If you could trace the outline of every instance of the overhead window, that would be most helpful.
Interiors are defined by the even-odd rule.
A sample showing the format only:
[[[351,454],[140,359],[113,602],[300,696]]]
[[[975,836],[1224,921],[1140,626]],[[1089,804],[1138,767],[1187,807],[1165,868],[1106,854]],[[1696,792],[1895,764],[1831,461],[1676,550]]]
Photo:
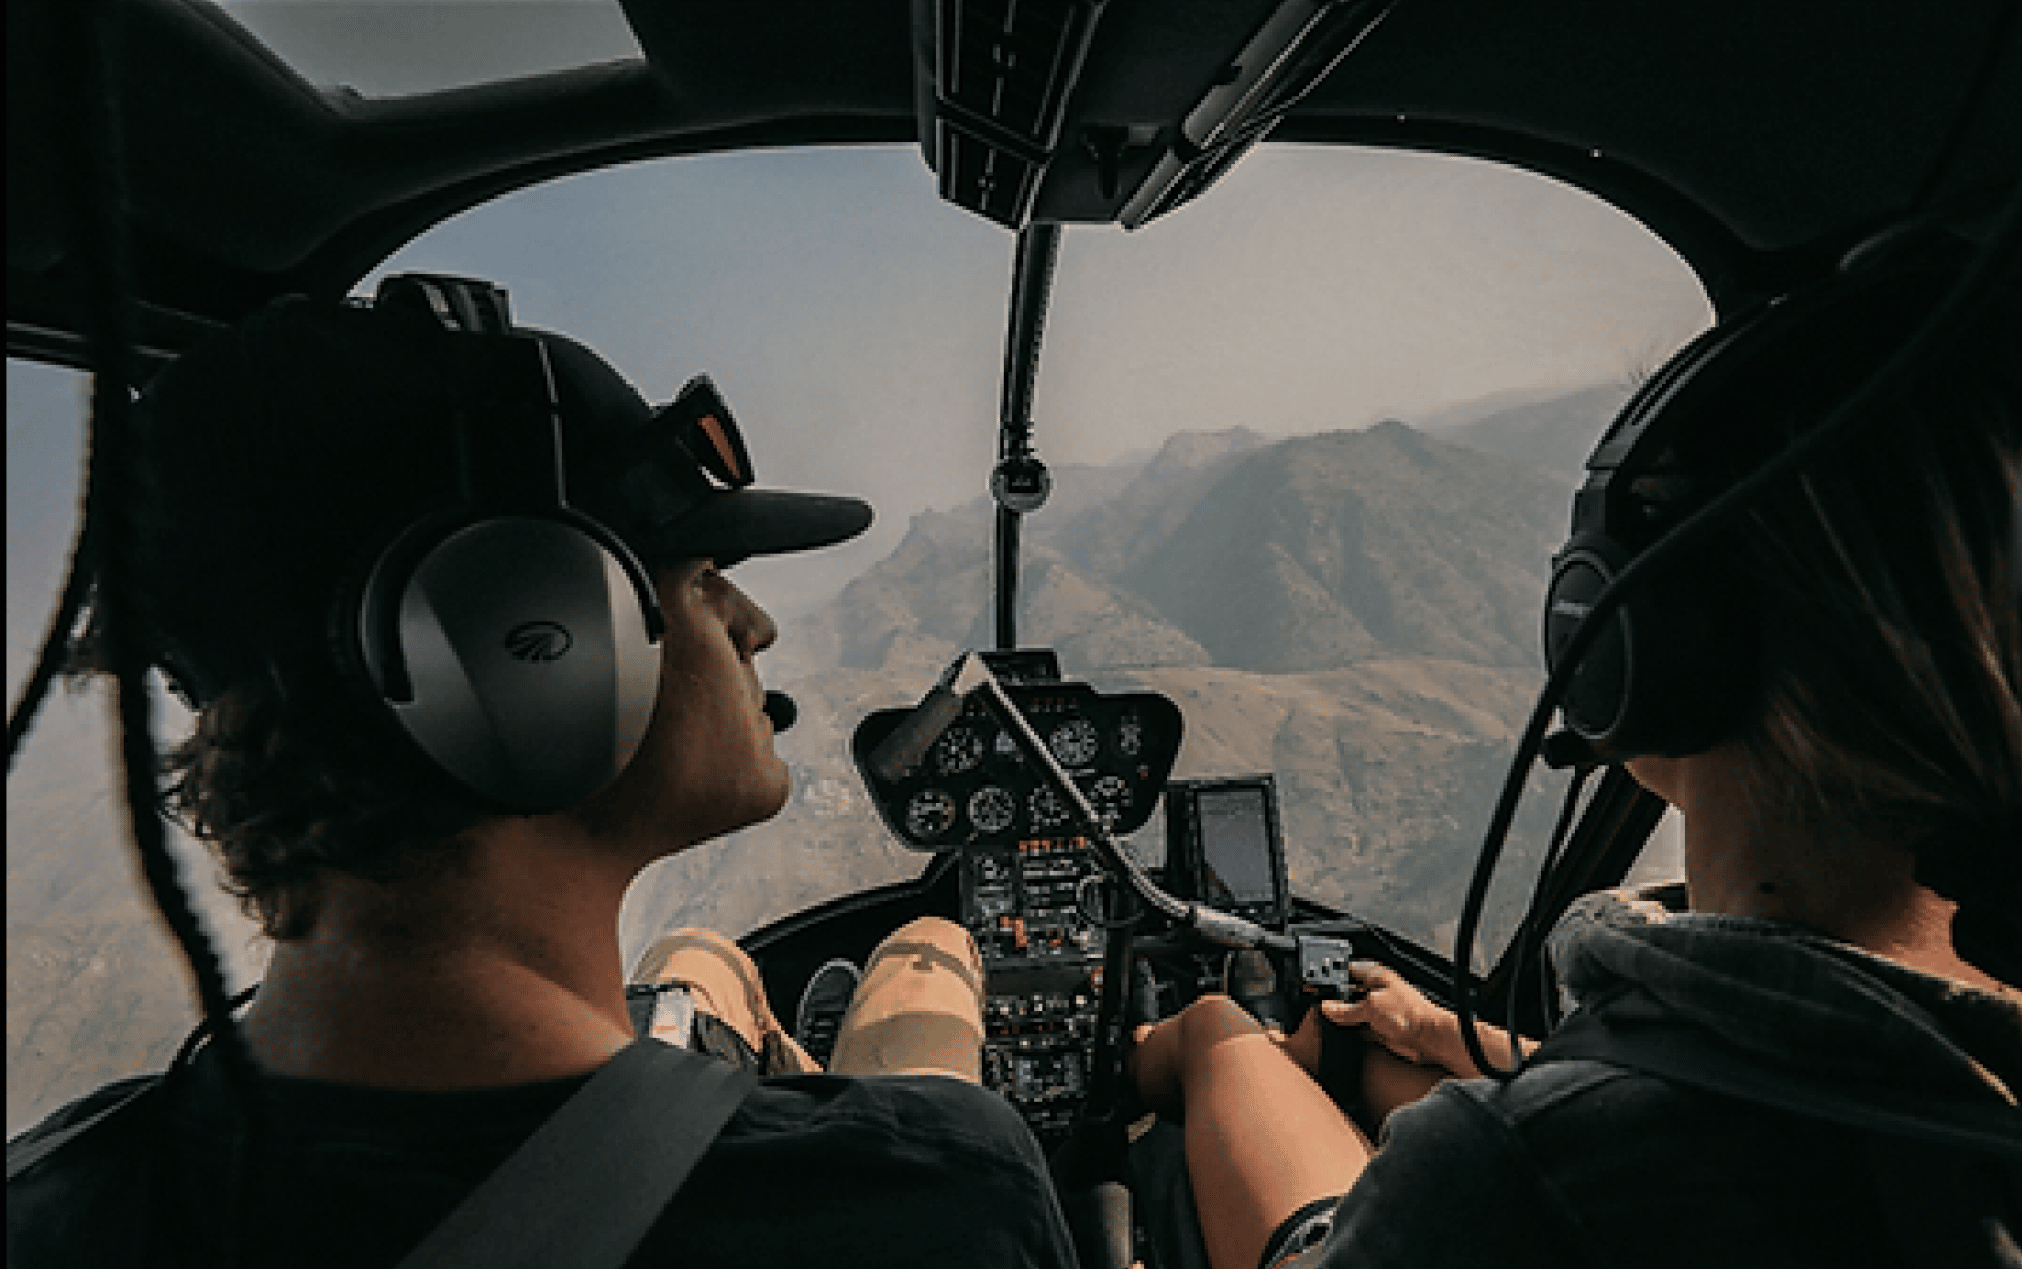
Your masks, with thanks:
[[[312,84],[321,87],[347,87],[367,97],[395,97],[465,86],[642,56],[617,0],[224,0],[221,7]]]

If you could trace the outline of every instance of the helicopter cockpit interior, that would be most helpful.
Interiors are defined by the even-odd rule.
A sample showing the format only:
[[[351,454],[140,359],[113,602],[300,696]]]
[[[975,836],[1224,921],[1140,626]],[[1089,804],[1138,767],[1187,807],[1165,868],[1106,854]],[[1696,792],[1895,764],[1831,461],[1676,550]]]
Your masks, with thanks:
[[[1980,239],[2022,186],[2022,23],[2012,0],[1964,0],[1915,14],[1879,2],[1658,6],[1398,0],[625,0],[393,6],[196,0],[8,0],[8,312],[10,472],[43,432],[82,435],[81,412],[16,411],[35,374],[94,372],[137,386],[203,336],[285,293],[359,297],[403,270],[487,276],[529,322],[586,337],[647,383],[708,368],[740,402],[758,459],[800,482],[860,483],[884,519],[861,553],[755,576],[784,628],[778,680],[803,699],[798,734],[780,737],[799,786],[774,839],[736,838],[641,882],[626,938],[675,916],[735,935],[786,1002],[832,957],[857,959],[910,916],[943,914],[975,934],[988,971],[984,1073],[1052,1152],[1119,1105],[1122,1029],[1221,987],[1230,948],[1268,950],[1279,984],[1254,1004],[1285,1018],[1361,956],[1534,1036],[1554,1022],[1541,935],[1578,895],[1663,869],[1662,804],[1614,768],[1572,781],[1580,756],[1546,744],[1537,602],[1582,458],[1636,379],[1714,319],[1771,298],[1883,230],[1915,222]],[[9,997],[43,929],[9,847]],[[23,641],[62,600],[9,584],[10,688]],[[1354,389],[1387,359],[1433,390]],[[828,435],[768,444],[767,420],[800,414]],[[1448,317],[1467,291],[1492,296],[1499,326]],[[1384,351],[1393,332],[1439,328],[1424,357]],[[15,1058],[38,1045],[10,1002],[10,1132]],[[1550,358],[1615,326],[1616,346],[1583,361]],[[22,1116],[59,1098],[57,1084],[22,1095]],[[1560,322],[1553,305],[1593,301],[1592,316]]]

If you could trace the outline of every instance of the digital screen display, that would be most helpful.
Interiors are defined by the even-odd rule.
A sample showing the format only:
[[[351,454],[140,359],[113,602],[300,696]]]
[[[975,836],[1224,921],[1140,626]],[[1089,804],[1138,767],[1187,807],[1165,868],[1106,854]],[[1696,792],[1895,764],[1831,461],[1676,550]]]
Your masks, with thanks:
[[[1277,902],[1265,806],[1266,791],[1258,787],[1199,791],[1196,803],[1202,853],[1204,899],[1212,903],[1272,903]]]

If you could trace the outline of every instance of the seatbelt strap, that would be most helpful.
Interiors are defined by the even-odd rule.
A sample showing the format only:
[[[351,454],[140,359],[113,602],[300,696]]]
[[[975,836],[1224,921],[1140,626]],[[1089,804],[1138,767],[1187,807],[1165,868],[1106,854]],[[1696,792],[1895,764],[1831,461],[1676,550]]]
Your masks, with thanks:
[[[758,1079],[750,1073],[652,1039],[641,1039],[615,1055],[400,1262],[397,1269],[532,1269],[565,1264],[575,1269],[620,1269]]]
[[[141,1081],[130,1091],[88,1117],[53,1133],[23,1142],[8,1142],[6,1152],[6,1179],[10,1183],[19,1175],[72,1142],[148,1102],[160,1082],[159,1077],[150,1077]]]
[[[1662,1022],[1611,1021],[1586,1009],[1574,1013],[1525,1063],[1580,1059],[1600,1061],[1747,1102],[1781,1108],[1813,1119],[2022,1163],[2022,1108],[1992,1100],[1971,1104],[1885,1088],[1864,1090],[1858,1099],[1842,1096],[1801,1070],[1780,1070],[1741,1053],[1703,1029]]]

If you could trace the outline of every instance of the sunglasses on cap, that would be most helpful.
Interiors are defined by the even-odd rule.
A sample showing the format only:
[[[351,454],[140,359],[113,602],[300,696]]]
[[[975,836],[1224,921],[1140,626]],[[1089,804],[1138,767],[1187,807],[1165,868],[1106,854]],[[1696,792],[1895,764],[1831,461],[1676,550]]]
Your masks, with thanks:
[[[654,432],[677,443],[701,468],[727,488],[738,489],[752,485],[755,475],[747,448],[726,402],[707,374],[697,374],[685,384],[673,401],[656,409]]]
[[[707,374],[698,374],[686,383],[673,401],[654,411],[653,442],[660,445],[670,440],[711,477],[732,490],[748,487],[755,479],[747,448],[726,403]],[[373,307],[427,312],[449,330],[508,335],[514,331],[506,290],[483,280],[444,274],[411,273],[382,278],[375,295]]]

